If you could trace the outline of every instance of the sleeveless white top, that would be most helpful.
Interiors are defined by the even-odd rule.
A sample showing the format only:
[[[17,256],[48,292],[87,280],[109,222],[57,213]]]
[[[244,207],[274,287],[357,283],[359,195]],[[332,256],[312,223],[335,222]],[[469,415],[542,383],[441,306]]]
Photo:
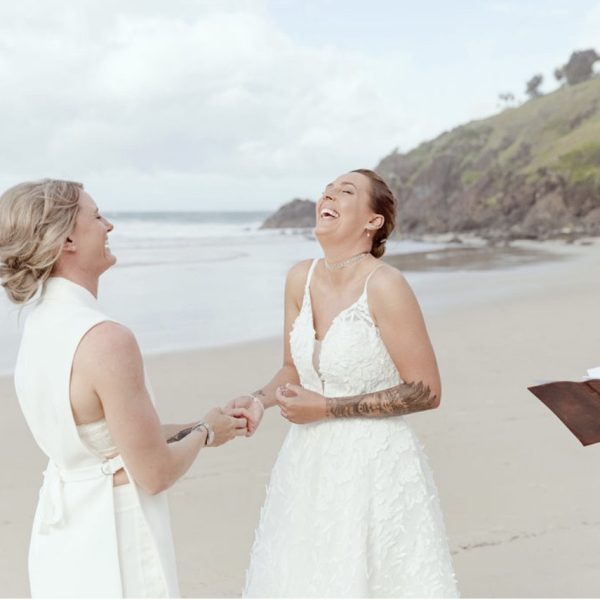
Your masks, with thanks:
[[[110,447],[100,424],[83,432],[83,438],[92,438],[93,451],[83,441],[74,420],[70,400],[70,381],[72,364],[78,345],[89,330],[100,323],[111,320],[101,312],[93,295],[86,289],[64,278],[53,277],[48,280],[39,302],[27,318],[15,369],[15,385],[20,406],[36,442],[49,459],[41,488],[32,531],[29,555],[29,576],[32,597],[123,597],[123,590],[115,522],[113,474],[122,467],[127,472],[136,504],[150,536],[152,548],[158,557],[159,565],[156,575],[160,582],[161,593],[173,597],[179,595],[172,537],[166,493],[149,496],[137,487],[120,456],[107,459],[105,452]],[[102,441],[97,443],[97,435],[102,436]],[[136,552],[135,545],[130,552]]]
[[[274,466],[253,547],[244,592],[245,597],[274,598],[456,597],[457,591],[436,489],[421,446],[403,417],[330,419],[302,425],[292,424]],[[315,259],[309,270],[301,309],[290,333],[291,354],[302,386],[330,397],[358,395],[393,387],[402,381],[373,320],[368,305],[368,278],[359,299],[336,316],[317,350],[310,292],[310,281],[317,263]]]

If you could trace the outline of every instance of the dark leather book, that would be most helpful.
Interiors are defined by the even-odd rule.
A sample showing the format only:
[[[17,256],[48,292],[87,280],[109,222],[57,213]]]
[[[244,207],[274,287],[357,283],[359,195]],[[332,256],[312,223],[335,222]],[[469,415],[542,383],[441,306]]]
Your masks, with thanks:
[[[554,413],[578,439],[585,446],[600,442],[600,379],[590,379],[582,382],[558,381],[530,387],[527,388]]]

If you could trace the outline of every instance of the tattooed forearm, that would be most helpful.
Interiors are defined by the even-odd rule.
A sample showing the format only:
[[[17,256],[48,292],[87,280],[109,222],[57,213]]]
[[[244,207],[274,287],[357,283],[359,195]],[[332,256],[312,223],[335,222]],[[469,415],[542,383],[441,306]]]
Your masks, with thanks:
[[[326,409],[328,418],[377,417],[398,416],[434,408],[438,405],[437,398],[425,384],[421,382],[403,383],[395,387],[377,392],[349,397],[342,397],[326,398]]]
[[[167,443],[171,443],[179,441],[191,433],[192,430],[194,429],[195,425],[182,429],[174,435],[167,439]]]

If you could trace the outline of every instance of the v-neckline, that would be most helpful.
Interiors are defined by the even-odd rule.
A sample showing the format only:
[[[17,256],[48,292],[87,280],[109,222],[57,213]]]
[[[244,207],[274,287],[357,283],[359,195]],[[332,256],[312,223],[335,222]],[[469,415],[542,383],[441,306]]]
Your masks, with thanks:
[[[308,306],[310,322],[310,326],[313,333],[311,343],[311,367],[315,375],[321,386],[321,391],[323,391],[325,383],[321,375],[321,361],[325,344],[328,341],[330,333],[342,315],[348,312],[359,304],[367,293],[367,285],[372,273],[380,267],[377,267],[368,274],[362,292],[358,298],[351,304],[337,313],[330,324],[322,339],[318,340],[314,320],[314,316],[310,285],[313,272],[317,264],[318,260],[317,258],[309,271],[308,278],[305,288],[302,304],[299,315],[294,323],[293,328],[295,328],[296,323],[305,310],[308,301]],[[321,343],[318,359],[318,369],[314,362],[314,355],[316,342]]]
[[[313,341],[317,341],[321,343],[321,350],[322,352],[323,345],[328,337],[331,330],[337,321],[341,316],[359,303],[362,299],[366,291],[366,285],[359,297],[351,304],[337,313],[332,320],[326,331],[324,336],[320,339],[317,338],[317,333],[314,320],[314,314],[310,286],[307,286],[306,293],[308,299],[310,314],[310,321],[313,334]],[[313,347],[314,349],[314,342]]]
[[[308,305],[310,323],[313,334],[311,341],[311,366],[314,373],[321,386],[321,391],[323,394],[325,383],[322,374],[321,363],[326,341],[329,339],[329,335],[332,329],[341,316],[357,305],[362,299],[366,291],[366,287],[358,298],[351,304],[337,313],[331,322],[325,334],[321,340],[317,339],[317,334],[314,322],[314,315],[310,290],[308,285],[303,302],[303,310],[307,301]],[[314,355],[317,342],[320,344],[319,353],[315,365]]]

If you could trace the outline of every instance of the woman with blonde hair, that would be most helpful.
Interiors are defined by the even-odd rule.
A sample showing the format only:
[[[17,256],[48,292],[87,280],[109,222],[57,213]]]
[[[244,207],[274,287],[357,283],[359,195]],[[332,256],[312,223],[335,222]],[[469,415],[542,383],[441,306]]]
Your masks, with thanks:
[[[346,597],[455,597],[457,591],[436,490],[420,445],[403,416],[438,407],[442,390],[435,357],[418,303],[402,274],[379,260],[395,224],[396,208],[394,197],[386,183],[373,171],[361,169],[344,174],[327,185],[317,205],[315,233],[325,258],[301,262],[290,269],[285,287],[285,330],[283,366],[266,386],[250,395],[233,400],[230,405],[249,409],[249,433],[257,428],[265,408],[276,406],[291,425],[275,464],[252,551],[244,593],[245,597]]]
[[[34,520],[29,556],[29,572],[32,597],[176,597],[179,591],[165,490],[187,471],[202,447],[220,445],[246,432],[246,420],[215,407],[201,421],[185,425],[161,425],[147,386],[141,354],[133,333],[101,312],[96,300],[100,275],[117,262],[107,243],[113,225],[101,215],[93,200],[79,183],[47,179],[15,186],[0,196],[0,280],[11,301],[21,304],[40,298],[26,321],[15,370],[15,384],[20,406],[37,444],[49,458]]]

